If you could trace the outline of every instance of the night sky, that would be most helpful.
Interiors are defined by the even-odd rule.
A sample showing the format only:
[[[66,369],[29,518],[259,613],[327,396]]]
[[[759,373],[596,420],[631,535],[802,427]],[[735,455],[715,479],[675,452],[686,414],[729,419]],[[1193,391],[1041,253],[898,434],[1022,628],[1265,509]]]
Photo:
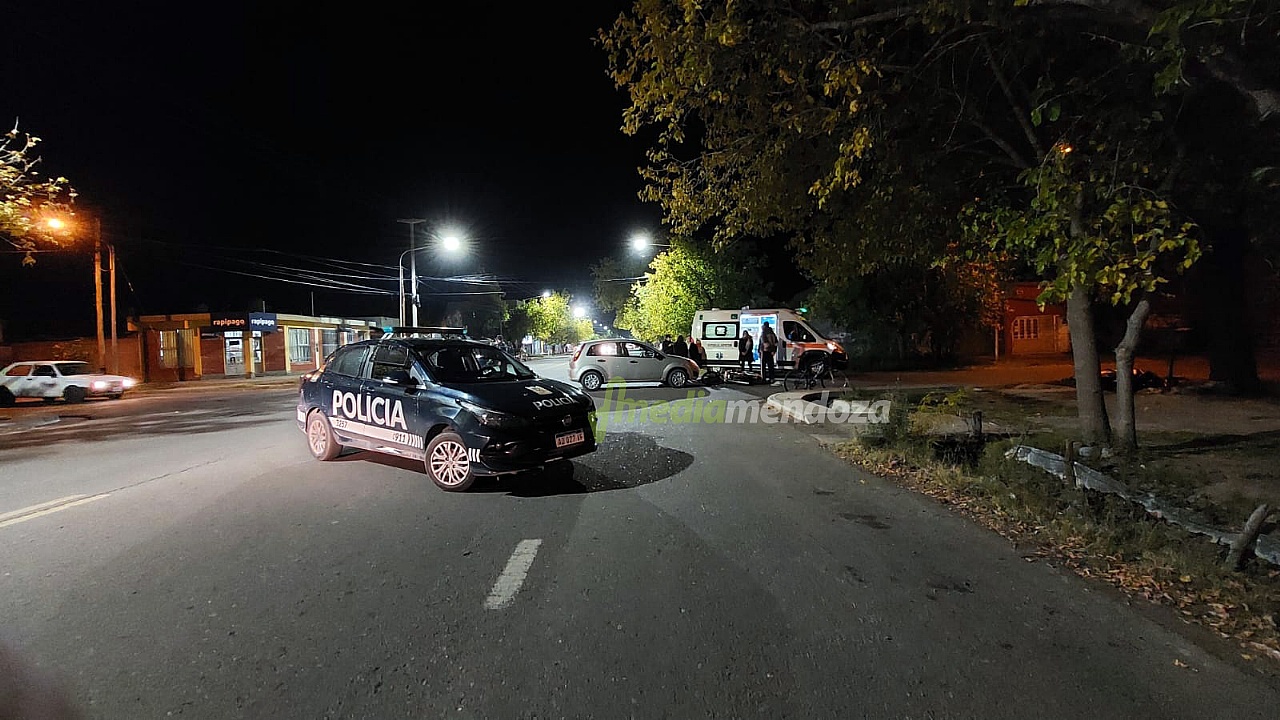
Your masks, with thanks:
[[[383,3],[223,2],[197,5],[167,2],[43,2],[5,2],[0,70],[0,120],[40,136],[44,173],[68,176],[81,194],[79,203],[103,217],[104,233],[120,250],[122,312],[155,313],[245,309],[257,301],[278,312],[309,312],[313,289],[320,314],[396,315],[396,297],[349,294],[224,272],[297,276],[296,268],[339,270],[356,267],[308,263],[296,253],[393,267],[408,244],[408,229],[395,220],[412,216],[465,231],[471,253],[451,262],[422,253],[419,272],[446,275],[482,273],[502,279],[509,298],[536,294],[546,287],[589,293],[589,264],[619,249],[634,230],[661,233],[659,209],[637,199],[644,142],[618,131],[626,98],[605,74],[606,57],[593,40],[629,3],[603,0],[575,3]],[[88,254],[40,255],[36,268],[22,268],[15,254],[0,254],[0,312],[11,338],[65,336],[92,330],[92,276]],[[346,278],[393,291],[396,283]],[[395,269],[369,266],[369,275],[395,275]]]

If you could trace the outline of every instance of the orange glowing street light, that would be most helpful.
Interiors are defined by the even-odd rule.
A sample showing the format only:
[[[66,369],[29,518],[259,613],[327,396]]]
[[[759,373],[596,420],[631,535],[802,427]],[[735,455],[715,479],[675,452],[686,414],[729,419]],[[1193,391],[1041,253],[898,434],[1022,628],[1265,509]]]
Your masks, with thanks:
[[[95,307],[99,367],[103,372],[108,369],[105,365],[107,357],[103,315],[102,260],[102,249],[101,224],[99,219],[95,217],[92,224],[94,249]],[[110,296],[111,330],[110,372],[119,373],[118,356],[116,273],[115,250],[113,245],[107,243],[109,256],[108,264]],[[57,216],[45,218],[44,223],[45,227],[54,231],[68,230],[73,226],[67,221]]]

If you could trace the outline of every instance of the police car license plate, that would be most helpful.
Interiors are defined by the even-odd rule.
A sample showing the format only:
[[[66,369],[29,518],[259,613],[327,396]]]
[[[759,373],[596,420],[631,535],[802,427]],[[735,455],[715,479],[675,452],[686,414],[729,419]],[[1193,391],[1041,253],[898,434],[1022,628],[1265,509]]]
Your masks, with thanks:
[[[555,441],[556,448],[561,448],[580,443],[585,441],[585,430],[570,431],[572,432],[561,433],[556,436]]]

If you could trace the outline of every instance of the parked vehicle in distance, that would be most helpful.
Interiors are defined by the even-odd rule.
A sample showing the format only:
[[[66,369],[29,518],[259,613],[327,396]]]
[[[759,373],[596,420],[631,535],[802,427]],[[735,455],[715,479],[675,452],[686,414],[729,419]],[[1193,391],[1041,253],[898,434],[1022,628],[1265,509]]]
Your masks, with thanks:
[[[569,369],[570,380],[580,383],[585,390],[596,390],[606,383],[620,380],[628,382],[660,382],[676,388],[682,387],[698,375],[698,365],[688,358],[663,353],[645,342],[620,337],[587,341],[578,346],[570,360]]]
[[[51,402],[60,398],[72,403],[77,403],[92,397],[105,397],[116,400],[138,383],[135,379],[123,376],[98,373],[92,371],[88,363],[80,361],[41,360],[17,362],[9,365],[0,372],[0,406],[12,405],[19,398],[38,398]]]

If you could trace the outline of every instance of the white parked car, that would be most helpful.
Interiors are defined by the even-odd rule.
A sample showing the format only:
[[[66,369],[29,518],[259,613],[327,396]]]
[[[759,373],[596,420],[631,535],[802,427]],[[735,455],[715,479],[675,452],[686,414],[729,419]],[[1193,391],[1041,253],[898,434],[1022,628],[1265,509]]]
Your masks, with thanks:
[[[625,338],[611,338],[584,342],[578,346],[569,363],[569,376],[571,380],[580,383],[585,390],[596,390],[606,383],[619,380],[627,382],[659,382],[679,389],[698,376],[698,366],[691,359],[663,353],[647,343]]]
[[[131,377],[94,373],[88,363],[79,361],[25,361],[11,364],[0,371],[0,406],[11,405],[19,398],[40,398],[48,402],[61,398],[73,403],[80,402],[90,397],[120,398],[126,390],[133,388],[138,382]]]

